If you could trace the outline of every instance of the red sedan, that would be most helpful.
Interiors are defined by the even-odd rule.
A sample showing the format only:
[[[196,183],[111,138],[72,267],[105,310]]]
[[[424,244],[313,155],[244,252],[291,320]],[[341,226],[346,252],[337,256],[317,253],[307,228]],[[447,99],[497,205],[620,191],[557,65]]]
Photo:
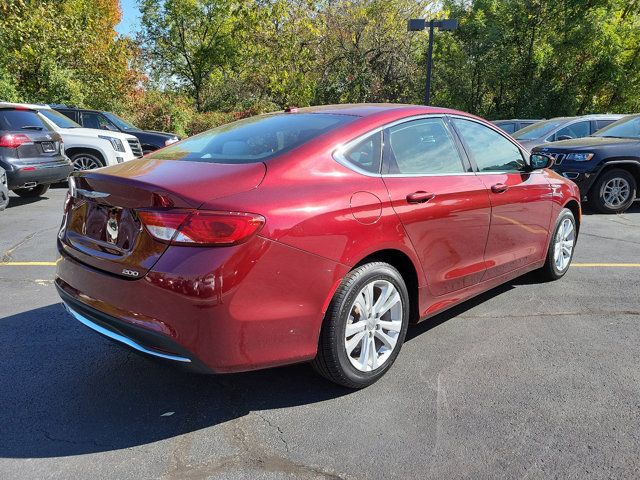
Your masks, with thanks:
[[[409,324],[424,320],[456,304],[534,269],[550,280],[564,276],[571,262],[581,217],[579,191],[574,184],[548,169],[550,158],[529,154],[513,139],[489,123],[463,112],[421,106],[368,104],[309,108],[255,117],[226,125],[180,142],[132,162],[73,175],[58,240],[59,258],[56,285],[70,314],[95,331],[147,354],[210,372],[234,372],[309,361],[322,376],[353,389],[372,384],[391,367],[400,350]]]

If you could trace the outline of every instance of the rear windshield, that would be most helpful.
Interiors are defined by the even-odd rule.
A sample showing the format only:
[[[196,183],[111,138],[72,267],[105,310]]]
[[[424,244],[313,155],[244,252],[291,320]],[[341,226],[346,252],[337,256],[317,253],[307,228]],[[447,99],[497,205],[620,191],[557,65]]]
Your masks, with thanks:
[[[546,121],[538,122],[521,129],[514,133],[514,137],[518,140],[531,140],[546,136],[549,133],[557,127],[566,122],[566,120],[548,120]]]
[[[22,130],[51,130],[38,116],[35,112],[27,110],[4,109],[0,109],[0,130],[9,130],[13,131]]]
[[[187,139],[149,154],[146,158],[171,160],[180,160],[216,163],[252,163],[264,161],[291,150],[327,132],[356,119],[358,117],[346,115],[300,113],[298,114],[274,114],[254,117],[222,126]]]

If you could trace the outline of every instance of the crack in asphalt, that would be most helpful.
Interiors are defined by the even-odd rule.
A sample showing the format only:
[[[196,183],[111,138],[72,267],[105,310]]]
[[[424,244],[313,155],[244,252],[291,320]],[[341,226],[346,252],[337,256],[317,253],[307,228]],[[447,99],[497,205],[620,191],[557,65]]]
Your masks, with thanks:
[[[108,448],[112,449],[116,448],[113,445],[105,444],[99,442],[94,439],[84,440],[73,440],[52,436],[48,431],[40,429],[40,431],[46,439],[53,442],[57,442],[70,444],[75,445],[87,445],[87,444],[102,448]]]
[[[463,319],[483,319],[487,318],[498,319],[523,318],[535,318],[555,316],[569,316],[592,315],[630,315],[635,316],[640,315],[640,311],[632,310],[588,310],[586,311],[562,312],[535,313],[523,314],[497,315],[486,314],[480,315],[460,315],[456,318]]]
[[[615,241],[633,244],[636,245],[640,245],[640,242],[636,241],[617,238],[600,235],[589,233],[585,233],[581,232],[579,236],[587,236],[602,239],[611,241]]]
[[[37,235],[48,231],[57,229],[59,227],[49,227],[44,229],[33,232],[27,235],[21,240],[5,251],[1,260],[1,262],[8,262],[12,260],[12,255],[16,249],[17,249],[33,238]]]

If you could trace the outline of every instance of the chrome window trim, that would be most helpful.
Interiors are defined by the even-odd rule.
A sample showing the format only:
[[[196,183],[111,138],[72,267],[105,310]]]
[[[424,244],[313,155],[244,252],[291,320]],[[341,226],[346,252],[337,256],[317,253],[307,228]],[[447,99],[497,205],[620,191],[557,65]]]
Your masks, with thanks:
[[[179,362],[190,363],[190,359],[185,357],[167,354],[152,350],[146,348],[129,338],[111,331],[93,322],[70,307],[63,301],[64,308],[77,320],[91,329],[111,339],[124,344],[136,350],[146,354],[165,359]]]
[[[417,120],[435,118],[442,118],[444,120],[448,114],[438,113],[432,114],[421,114],[402,118],[375,128],[347,142],[336,147],[332,153],[332,158],[338,163],[352,171],[369,177],[378,178],[387,178],[391,177],[402,178],[454,176],[465,175],[474,175],[476,172],[444,173],[405,174],[391,174],[373,173],[365,170],[350,162],[346,158],[344,153],[352,147],[371,136],[383,131],[384,130],[400,124]]]

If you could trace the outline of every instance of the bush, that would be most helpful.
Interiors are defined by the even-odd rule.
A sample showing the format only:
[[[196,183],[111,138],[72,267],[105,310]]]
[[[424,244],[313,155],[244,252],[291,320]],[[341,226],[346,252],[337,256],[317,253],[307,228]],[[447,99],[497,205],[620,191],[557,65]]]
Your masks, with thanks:
[[[132,95],[128,114],[124,115],[134,123],[137,127],[148,130],[156,130],[174,133],[180,136],[184,136],[188,135],[188,125],[196,112],[190,101],[181,95],[151,90],[149,91],[139,91]]]
[[[187,126],[187,135],[194,135],[227,123],[229,123],[241,118],[232,113],[214,112],[203,112],[201,113],[196,113],[192,116],[190,121]]]

